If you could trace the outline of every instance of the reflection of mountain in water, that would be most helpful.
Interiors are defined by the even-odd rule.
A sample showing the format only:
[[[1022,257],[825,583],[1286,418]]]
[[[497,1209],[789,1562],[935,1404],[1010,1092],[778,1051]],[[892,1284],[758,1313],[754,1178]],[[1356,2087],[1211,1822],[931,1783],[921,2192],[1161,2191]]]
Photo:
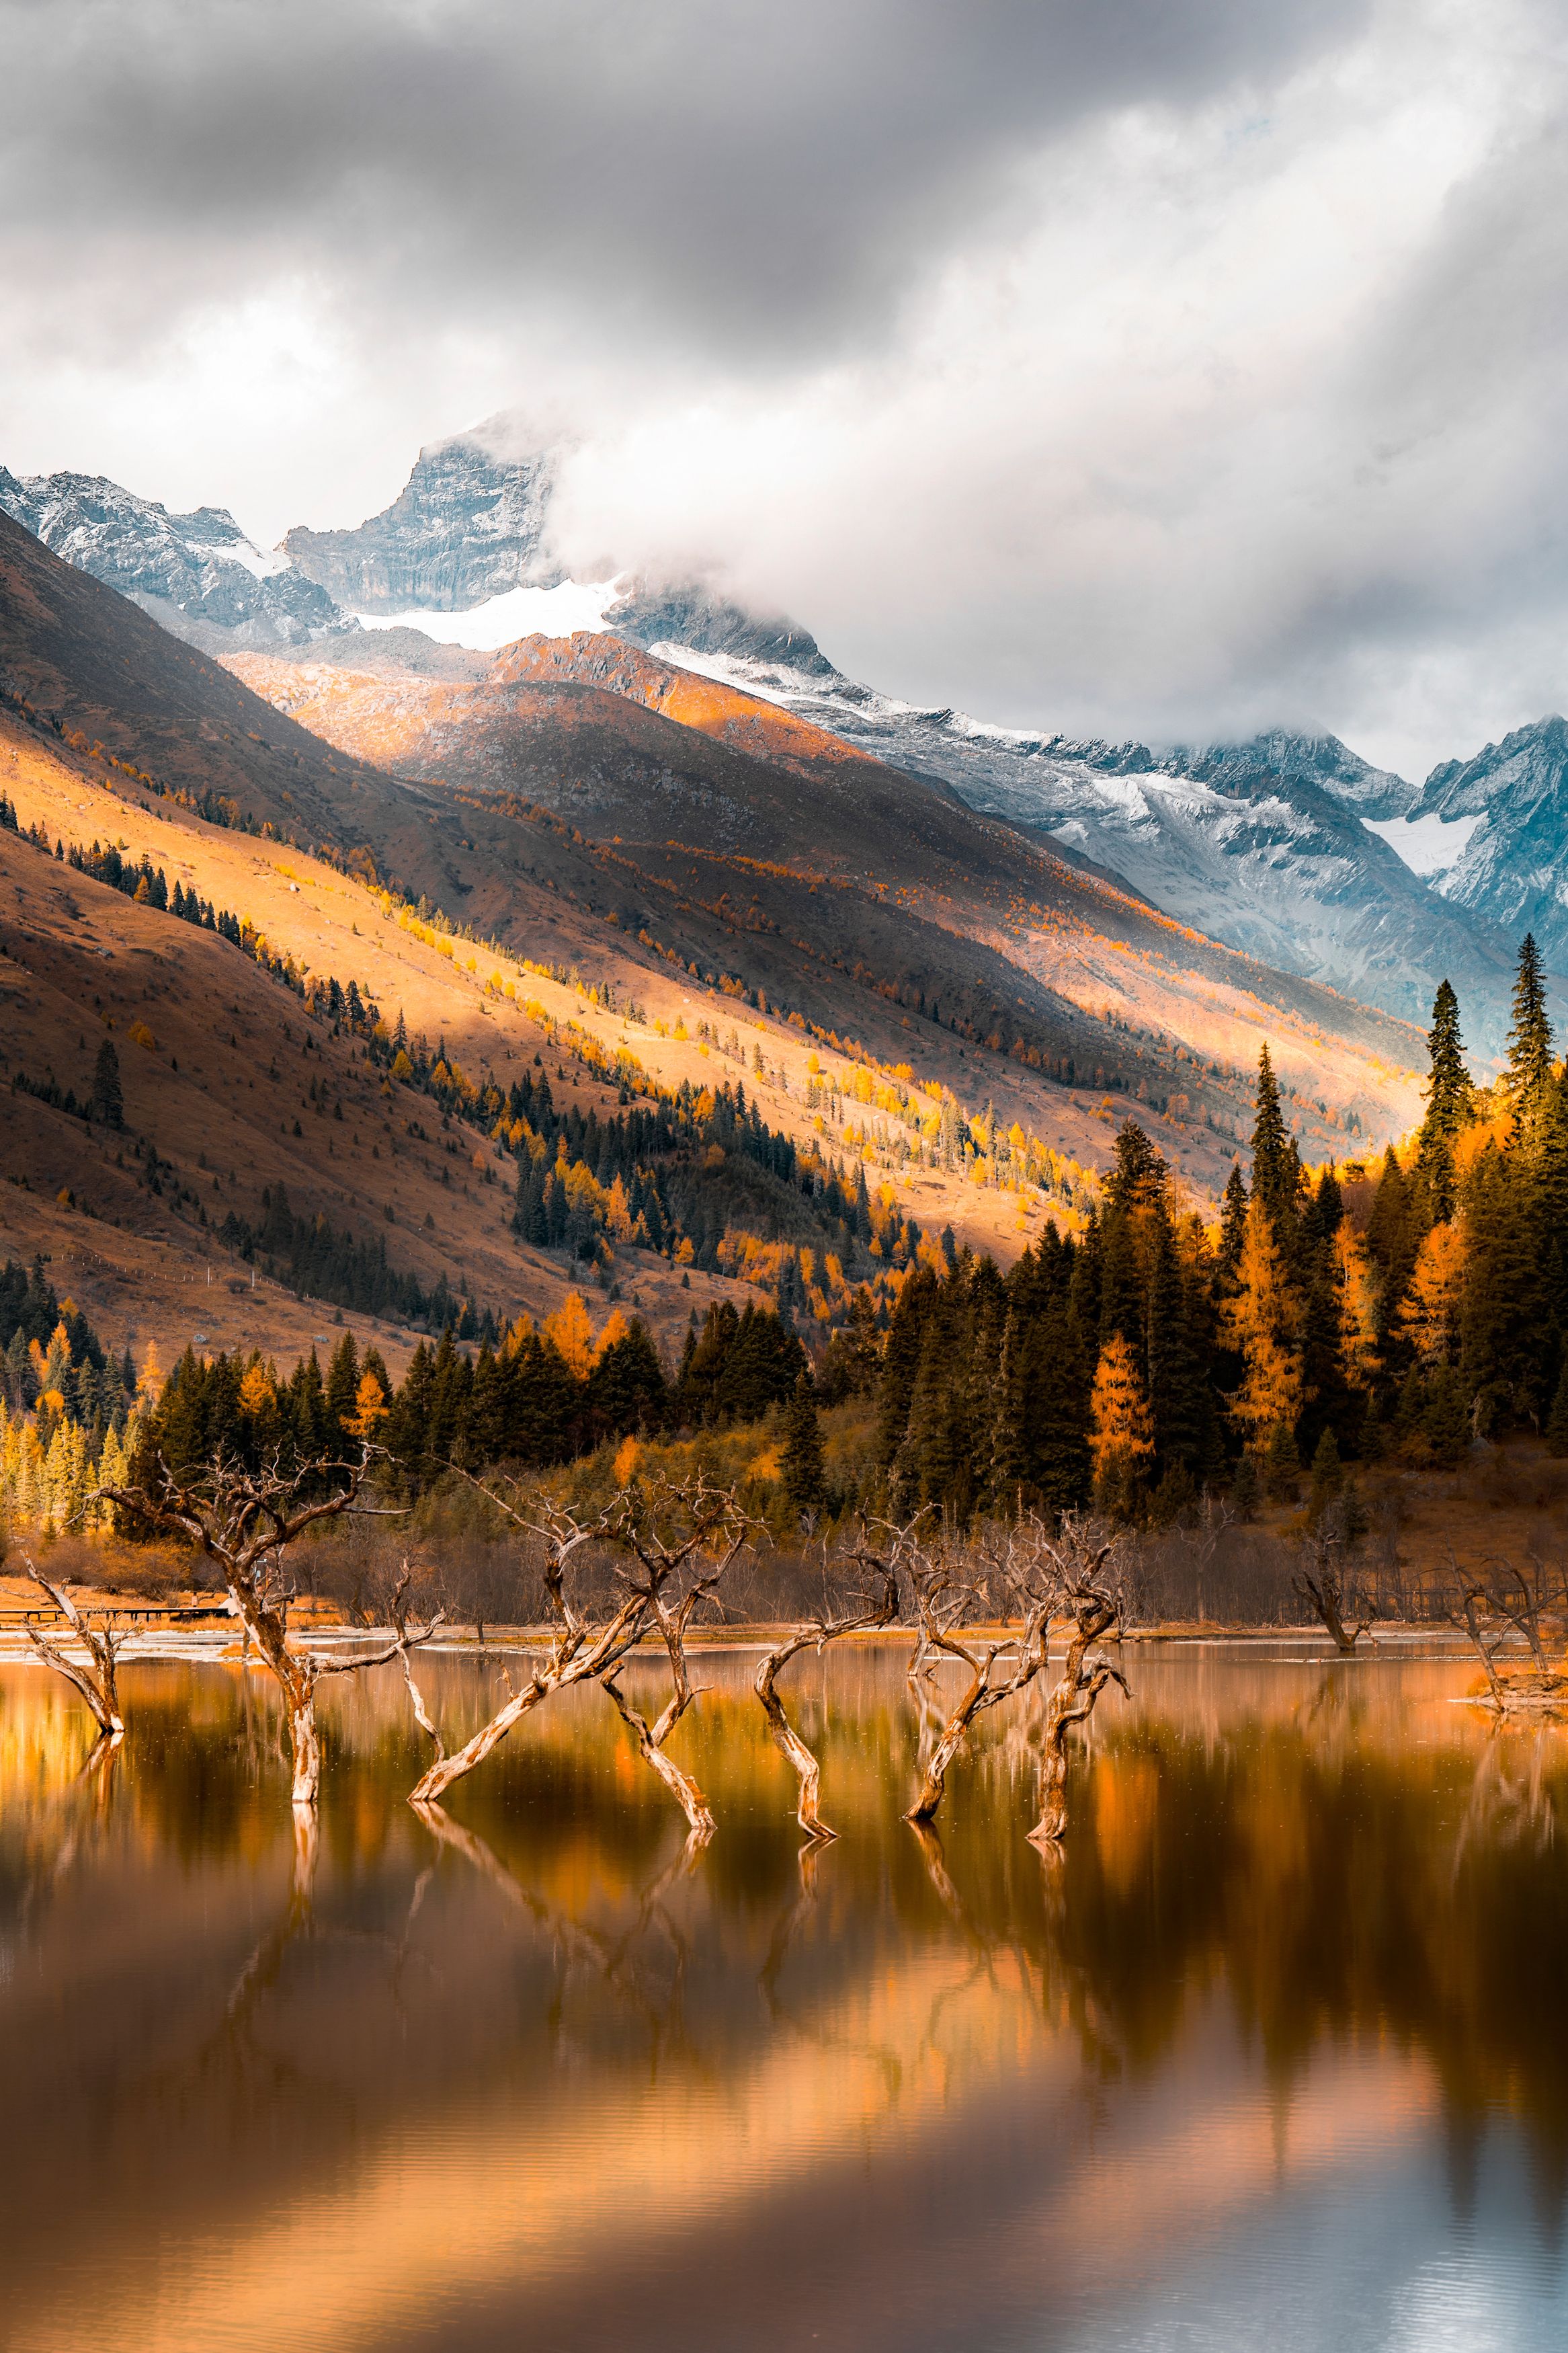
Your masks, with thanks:
[[[1373,2300],[1450,2232],[1452,2204],[1425,2153],[1439,2119],[1481,2239],[1496,2225],[1481,2136],[1510,2114],[1544,2212],[1561,2207],[1568,2092],[1557,2021],[1568,1922],[1542,1853],[1568,1786],[1553,1737],[1496,1744],[1452,1700],[1468,1673],[1458,1660],[1325,1666],[1299,1649],[1288,1662],[1209,1649],[1132,1652],[1133,1704],[1108,1703],[1074,1774],[1075,1827],[1064,1867],[1046,1873],[1023,1836],[1035,1810],[1030,1715],[1002,1724],[955,1780],[940,1850],[925,1851],[900,1823],[920,1731],[896,1650],[863,1650],[793,1668],[792,1706],[819,1751],[841,1842],[802,1875],[788,1776],[748,1694],[751,1658],[711,1656],[686,1756],[713,1799],[719,1836],[686,1868],[679,1820],[627,1759],[617,1719],[597,1693],[550,1704],[464,1792],[449,1834],[435,1838],[402,1805],[421,1753],[393,1678],[333,1694],[320,1853],[297,1861],[268,1695],[219,1668],[127,1670],[132,1727],[107,1805],[71,1780],[66,1717],[44,1677],[1,1668],[0,2099],[12,2120],[0,2182],[12,2219],[0,2279],[21,2347],[67,2342],[49,2182],[102,2218],[108,2293],[127,2338],[178,2346],[274,2342],[513,2344],[524,2308],[530,2342],[753,2343],[949,2347],[1039,2339],[1038,2316],[1131,2331],[1148,2295],[1234,2315],[1258,2262],[1307,2247],[1321,2199],[1354,2195],[1339,2279],[1321,2281],[1324,2323],[1346,2279]],[[493,1670],[448,1657],[421,1673],[451,1736],[482,1715]],[[162,2255],[143,2263],[147,2212],[158,2213]]]

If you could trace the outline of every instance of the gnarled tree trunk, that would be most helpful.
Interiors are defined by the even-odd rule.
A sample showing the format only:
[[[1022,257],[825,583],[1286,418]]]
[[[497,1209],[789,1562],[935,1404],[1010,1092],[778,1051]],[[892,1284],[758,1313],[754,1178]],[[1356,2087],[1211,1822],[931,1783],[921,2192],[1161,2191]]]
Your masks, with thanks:
[[[106,1626],[100,1630],[91,1627],[62,1585],[57,1585],[43,1576],[29,1556],[23,1555],[24,1566],[30,1579],[47,1593],[88,1654],[89,1665],[72,1658],[53,1641],[28,1623],[26,1631],[30,1643],[43,1661],[79,1693],[94,1716],[100,1736],[117,1743],[123,1736],[124,1724],[117,1689],[115,1634]]]
[[[1339,1653],[1352,1656],[1359,1638],[1369,1630],[1364,1620],[1348,1629],[1344,1621],[1342,1593],[1338,1576],[1326,1561],[1317,1577],[1307,1570],[1293,1577],[1293,1588],[1300,1599],[1307,1600],[1334,1641]]]
[[[705,1841],[714,1832],[714,1819],[703,1792],[691,1776],[685,1773],[667,1753],[665,1744],[694,1698],[681,1671],[675,1696],[652,1725],[624,1696],[616,1675],[603,1677],[604,1685],[634,1739],[640,1756],[679,1803],[693,1837]]]
[[[452,1785],[483,1762],[520,1720],[558,1687],[561,1678],[549,1669],[538,1670],[468,1741],[448,1756],[441,1752],[441,1742],[434,1724],[423,1710],[423,1702],[416,1695],[416,1714],[424,1728],[437,1743],[438,1755],[410,1793],[409,1802],[418,1810],[436,1804]],[[416,1690],[410,1678],[411,1694]]]
[[[988,1675],[996,1652],[992,1649],[978,1667],[971,1659],[972,1681],[933,1745],[916,1799],[903,1819],[915,1825],[928,1824],[939,1809],[945,1788],[946,1773],[965,1742],[974,1718],[989,1695]]]
[[[854,1557],[871,1571],[882,1592],[858,1611],[835,1619],[821,1618],[795,1628],[790,1635],[763,1656],[753,1684],[775,1742],[795,1773],[798,1789],[796,1820],[812,1841],[826,1841],[837,1835],[820,1817],[820,1766],[814,1753],[788,1718],[776,1688],[777,1675],[803,1650],[814,1647],[820,1652],[827,1643],[852,1632],[875,1630],[891,1623],[898,1610],[897,1555],[885,1560],[862,1549]]]
[[[1044,1850],[1059,1846],[1068,1827],[1067,1794],[1068,1769],[1066,1738],[1072,1726],[1089,1718],[1106,1683],[1114,1681],[1126,1692],[1126,1681],[1117,1668],[1103,1661],[1086,1667],[1089,1651],[1119,1621],[1120,1605],[1115,1600],[1095,1597],[1079,1605],[1062,1673],[1047,1698],[1043,1742],[1041,1813],[1028,1837]]]
[[[796,1820],[812,1840],[828,1841],[837,1834],[820,1818],[820,1766],[814,1753],[789,1721],[776,1689],[776,1677],[784,1666],[816,1639],[811,1632],[800,1632],[765,1655],[755,1676],[754,1688],[776,1744],[795,1773],[798,1789]]]

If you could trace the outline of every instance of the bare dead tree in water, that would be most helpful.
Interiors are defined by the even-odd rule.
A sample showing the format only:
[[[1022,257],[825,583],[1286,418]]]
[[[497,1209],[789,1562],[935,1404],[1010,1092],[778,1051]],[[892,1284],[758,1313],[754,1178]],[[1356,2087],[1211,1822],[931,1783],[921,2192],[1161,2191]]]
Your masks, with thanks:
[[[1067,1829],[1068,1736],[1074,1725],[1089,1721],[1103,1690],[1113,1681],[1127,1694],[1128,1686],[1120,1667],[1093,1655],[1100,1641],[1120,1638],[1126,1607],[1125,1566],[1121,1543],[1070,1515],[1064,1519],[1058,1536],[1046,1545],[1058,1609],[1070,1619],[1072,1629],[1061,1673],[1047,1695],[1042,1739],[1042,1810],[1029,1838],[1046,1852],[1059,1846]]]
[[[1535,1672],[1542,1687],[1558,1681],[1547,1659],[1542,1625],[1543,1614],[1551,1604],[1545,1565],[1535,1556],[1523,1570],[1508,1557],[1497,1562],[1487,1586],[1494,1611],[1506,1618],[1528,1646]]]
[[[795,1773],[798,1788],[796,1820],[811,1841],[827,1841],[837,1835],[820,1817],[820,1765],[814,1753],[789,1719],[776,1688],[778,1673],[801,1651],[814,1648],[819,1656],[828,1643],[854,1632],[890,1626],[899,1612],[902,1532],[890,1530],[893,1541],[879,1553],[871,1547],[868,1526],[863,1523],[861,1539],[849,1556],[868,1579],[858,1607],[833,1617],[824,1614],[798,1624],[763,1657],[753,1685],[775,1742]]]
[[[731,1565],[756,1525],[740,1505],[732,1490],[713,1486],[700,1475],[680,1482],[631,1481],[614,1505],[611,1540],[626,1554],[632,1566],[616,1573],[632,1597],[641,1602],[647,1626],[663,1642],[673,1685],[669,1701],[652,1723],[625,1695],[618,1680],[624,1658],[598,1677],[626,1725],[641,1757],[679,1803],[694,1838],[707,1840],[715,1825],[700,1788],[668,1754],[667,1743],[698,1695],[690,1683],[685,1640],[695,1613],[714,1600]]]
[[[1450,1555],[1450,1572],[1454,1591],[1447,1612],[1450,1621],[1470,1641],[1485,1675],[1490,1704],[1500,1716],[1507,1703],[1505,1682],[1498,1665],[1499,1658],[1512,1630],[1511,1622],[1495,1609],[1484,1581],[1470,1572],[1461,1572]]]
[[[295,1594],[287,1555],[309,1530],[351,1511],[369,1510],[358,1500],[373,1461],[368,1445],[352,1462],[319,1456],[286,1471],[278,1452],[255,1472],[221,1456],[215,1463],[175,1472],[159,1456],[151,1483],[101,1487],[89,1500],[110,1500],[135,1522],[158,1533],[184,1536],[215,1565],[224,1582],[232,1608],[279,1684],[284,1706],[292,1771],[291,1799],[296,1809],[311,1809],[320,1800],[321,1751],[314,1694],[321,1678],[388,1662],[399,1654],[396,1640],[368,1654],[331,1656],[290,1646],[288,1613]]]
[[[574,1590],[578,1562],[590,1549],[611,1540],[616,1516],[616,1503],[591,1518],[583,1518],[539,1495],[529,1512],[489,1484],[472,1479],[472,1482],[521,1534],[540,1540],[544,1553],[542,1582],[552,1627],[529,1676],[514,1689],[507,1676],[507,1699],[464,1745],[450,1754],[410,1674],[405,1655],[403,1663],[417,1720],[436,1746],[437,1757],[410,1793],[409,1801],[417,1810],[438,1804],[449,1788],[484,1762],[519,1722],[554,1693],[574,1683],[601,1679],[616,1665],[645,1631],[647,1606],[640,1593],[624,1592],[613,1610],[595,1617]]]
[[[712,1597],[752,1525],[730,1492],[700,1479],[677,1484],[632,1482],[593,1516],[581,1516],[541,1493],[526,1507],[491,1484],[470,1481],[521,1533],[538,1540],[543,1548],[542,1582],[552,1626],[531,1670],[493,1714],[462,1746],[450,1754],[409,1679],[417,1718],[437,1746],[437,1756],[409,1795],[416,1810],[437,1803],[452,1785],[483,1762],[522,1718],[556,1692],[580,1683],[602,1683],[650,1766],[677,1797],[692,1829],[710,1834],[713,1820],[699,1788],[668,1757],[664,1745],[695,1698],[686,1662],[685,1636],[694,1613]],[[670,1703],[652,1725],[627,1701],[616,1678],[628,1653],[650,1632],[663,1643],[676,1685]],[[616,1571],[618,1599],[596,1609],[578,1593],[576,1571],[583,1561],[602,1547],[628,1558],[632,1566]]]
[[[1320,1532],[1309,1538],[1303,1548],[1303,1558],[1311,1563],[1292,1575],[1292,1588],[1298,1597],[1308,1602],[1343,1655],[1352,1655],[1358,1640],[1370,1630],[1370,1620],[1361,1619],[1352,1626],[1346,1626],[1348,1611],[1344,1579],[1337,1555],[1340,1549],[1339,1538]]]
[[[27,1576],[48,1597],[88,1655],[85,1662],[74,1657],[50,1636],[43,1633],[28,1620],[26,1631],[32,1646],[43,1662],[78,1691],[93,1715],[100,1739],[117,1743],[123,1737],[124,1725],[117,1687],[116,1665],[119,1639],[106,1620],[97,1628],[83,1615],[64,1587],[45,1577],[28,1555],[21,1555]]]
[[[1032,1517],[991,1537],[989,1556],[977,1565],[971,1557],[910,1539],[907,1551],[912,1598],[928,1650],[957,1660],[969,1670],[970,1681],[931,1749],[918,1792],[904,1819],[915,1824],[930,1822],[942,1802],[948,1770],[980,1715],[1026,1689],[1046,1665],[1049,1622],[1059,1587],[1053,1550],[1041,1522]],[[1017,1621],[1017,1630],[994,1641],[961,1641],[957,1630],[963,1619],[984,1600],[1002,1619]]]
[[[1467,1635],[1486,1677],[1488,1703],[1500,1717],[1511,1711],[1563,1710],[1568,1704],[1568,1677],[1551,1668],[1546,1652],[1542,1617],[1549,1601],[1544,1564],[1533,1559],[1527,1573],[1509,1559],[1492,1564],[1489,1575],[1459,1567],[1450,1552],[1451,1600],[1447,1611],[1450,1622]],[[1522,1638],[1531,1656],[1531,1669],[1523,1674],[1507,1672],[1500,1662],[1510,1638]]]

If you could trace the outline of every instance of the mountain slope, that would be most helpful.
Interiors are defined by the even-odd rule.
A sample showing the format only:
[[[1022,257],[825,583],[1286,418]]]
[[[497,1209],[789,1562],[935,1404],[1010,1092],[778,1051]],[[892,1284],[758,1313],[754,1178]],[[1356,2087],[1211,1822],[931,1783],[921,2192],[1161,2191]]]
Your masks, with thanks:
[[[1438,979],[1450,977],[1472,1010],[1474,1031],[1501,1039],[1510,965],[1509,944],[1487,923],[1444,902],[1364,821],[1403,818],[1415,788],[1363,762],[1331,737],[1304,738],[1279,732],[1243,744],[1152,752],[1140,744],[1115,745],[987,727],[949,710],[921,711],[891,702],[833,672],[667,643],[654,650],[829,730],[880,760],[948,786],[974,807],[1047,835],[1124,879],[1138,892],[1222,941],[1290,972],[1319,978],[1407,1019],[1425,1020]]]
[[[761,617],[697,584],[636,581],[606,612],[604,628],[654,655],[790,711],[888,765],[955,791],[977,809],[1053,838],[1184,922],[1287,971],[1321,979],[1406,1018],[1426,1021],[1438,979],[1451,977],[1466,1000],[1476,1041],[1496,1047],[1504,1032],[1511,943],[1458,902],[1445,904],[1427,878],[1397,855],[1415,787],[1360,759],[1334,738],[1273,732],[1245,744],[1151,750],[989,728],[948,710],[912,710],[843,676],[807,631],[784,617]],[[412,567],[398,574],[398,602],[416,627],[419,603],[444,613],[468,607],[477,633],[486,626],[486,606],[518,582],[549,574],[548,462],[483,452],[481,433],[421,457],[409,487],[406,524],[395,506],[355,533],[334,535],[363,563],[398,538]],[[509,475],[531,518],[500,563],[470,526],[480,498],[499,512]],[[445,465],[466,487],[438,559],[430,546],[440,501],[428,494]],[[360,668],[353,645],[337,639],[330,654]],[[341,594],[347,577],[322,570],[316,575]],[[286,545],[306,555],[309,535],[290,534]]]
[[[223,585],[204,586],[220,517],[174,517],[110,486],[52,477],[71,493],[0,476],[0,494],[75,562],[132,595],[205,650],[276,647],[280,638],[361,670],[387,669],[388,657],[351,615],[426,617],[434,630],[495,646],[522,628],[563,628],[608,606],[604,632],[747,695],[753,712],[746,725],[764,758],[786,757],[755,715],[758,706],[780,707],[882,764],[960,795],[978,810],[1048,837],[1180,919],[1284,970],[1325,980],[1404,1018],[1425,1021],[1439,977],[1459,987],[1478,1044],[1501,1042],[1511,949],[1478,902],[1434,890],[1425,864],[1437,844],[1457,850],[1454,830],[1403,825],[1414,788],[1359,759],[1333,738],[1270,733],[1247,744],[1161,751],[991,729],[953,712],[911,710],[844,677],[795,622],[751,613],[700,584],[626,580],[618,597],[567,582],[551,541],[552,452],[521,446],[504,419],[422,449],[403,493],[384,512],[348,531],[291,531],[278,555],[244,557],[265,579],[229,564]],[[416,649],[413,628],[396,628],[395,669],[460,677],[465,664],[458,648]],[[668,687],[657,707],[688,723]],[[561,616],[539,606],[542,590],[566,601]],[[1417,872],[1394,853],[1415,848]]]
[[[1280,976],[1177,924],[1107,879],[785,713],[602,637],[527,641],[500,656],[479,682],[237,655],[236,669],[302,723],[477,812],[550,807],[567,819],[602,875],[600,902],[622,926],[735,974],[818,1023],[868,1036],[897,1007],[906,1033],[963,1038],[984,1071],[942,1074],[966,1094],[1017,1083],[1031,1069],[1073,1082],[1036,1100],[1035,1125],[1067,1117],[1079,1077],[1148,1106],[1178,1102],[1185,1133],[1176,1149],[1200,1182],[1214,1183],[1246,1122],[1252,1066],[1264,1034],[1271,1036],[1301,1097],[1304,1131],[1328,1150],[1348,1114],[1370,1130],[1393,1092],[1407,1099],[1419,1043],[1409,1030],[1310,983]]]
[[[1407,1123],[1417,1039],[1384,1018],[1215,945],[1104,877],[797,716],[607,637],[524,642],[475,680],[383,667],[369,676],[322,664],[234,658],[268,702],[0,518],[0,668],[34,706],[167,785],[231,797],[244,819],[379,873],[523,954],[580,958],[590,937],[643,966],[672,956],[947,1087],[976,1115],[988,1103],[1062,1152],[1097,1157],[1117,1100],[1136,1104],[1199,1187],[1216,1186],[1248,1121],[1251,1072],[1267,1035],[1296,1094],[1305,1145],[1319,1152]]]

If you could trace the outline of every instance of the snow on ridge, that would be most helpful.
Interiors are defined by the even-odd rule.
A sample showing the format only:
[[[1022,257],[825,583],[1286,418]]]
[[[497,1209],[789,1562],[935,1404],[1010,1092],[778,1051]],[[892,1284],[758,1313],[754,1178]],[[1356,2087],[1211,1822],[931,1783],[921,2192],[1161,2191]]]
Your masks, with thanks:
[[[1382,839],[1412,871],[1424,877],[1443,874],[1458,863],[1483,818],[1480,812],[1448,819],[1435,812],[1421,817],[1384,820],[1361,819],[1365,829]]]
[[[599,632],[605,625],[605,614],[620,594],[617,582],[579,583],[568,578],[549,588],[522,586],[500,594],[464,612],[451,612],[415,607],[395,614],[357,613],[353,617],[366,629],[414,628],[437,642],[490,653],[529,636],[564,638],[582,631]]]
[[[185,544],[194,555],[216,563],[233,562],[238,564],[259,582],[294,570],[291,559],[279,551],[264,552],[242,534],[235,540],[205,541],[190,534],[184,534]]]

